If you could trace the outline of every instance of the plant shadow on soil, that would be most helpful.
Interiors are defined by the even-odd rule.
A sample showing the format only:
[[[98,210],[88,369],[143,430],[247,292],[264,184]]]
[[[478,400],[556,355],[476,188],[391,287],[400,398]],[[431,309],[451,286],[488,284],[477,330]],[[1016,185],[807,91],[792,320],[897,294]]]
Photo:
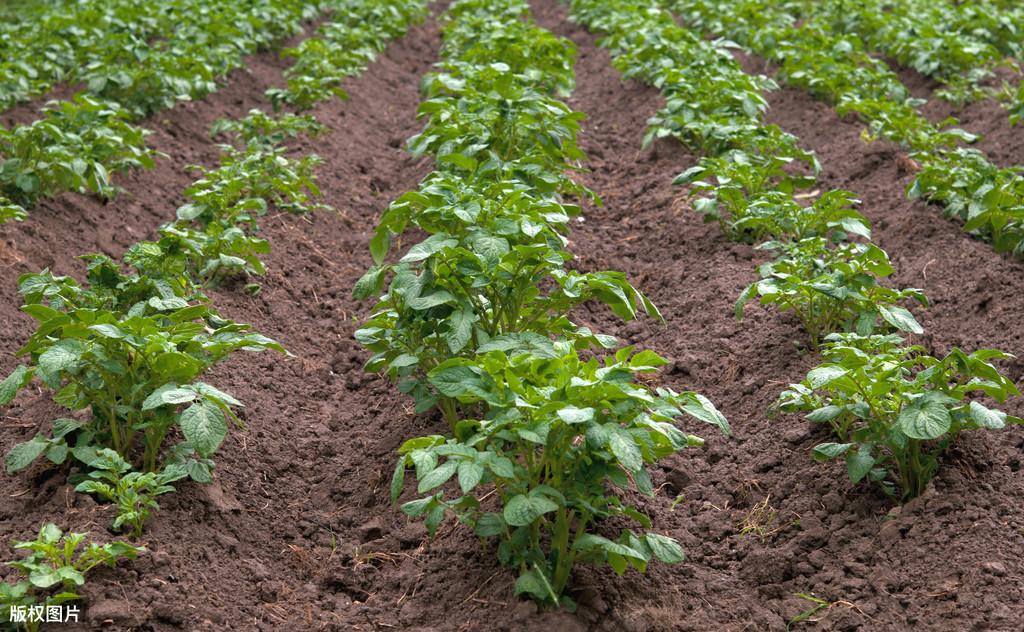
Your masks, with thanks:
[[[389,502],[387,489],[396,449],[405,438],[442,431],[439,418],[412,415],[410,402],[386,381],[361,371],[367,355],[350,337],[370,307],[350,299],[350,289],[371,261],[365,247],[381,209],[430,171],[429,161],[411,159],[402,146],[417,130],[418,79],[436,59],[440,40],[433,20],[392,44],[361,78],[346,82],[351,101],[326,103],[315,114],[335,131],[303,145],[326,159],[319,173],[327,201],[339,210],[303,218],[271,214],[262,224],[273,249],[258,296],[227,288],[213,292],[213,306],[285,344],[296,358],[266,354],[233,358],[209,379],[246,403],[245,429],[231,434],[217,457],[217,482],[211,486],[186,485],[165,498],[142,540],[151,551],[132,564],[98,571],[83,590],[89,629],[214,630],[784,630],[789,620],[814,605],[797,594],[810,593],[835,605],[814,614],[818,630],[1016,630],[1024,617],[1021,434],[1016,430],[968,436],[947,458],[933,489],[892,516],[884,499],[846,482],[841,466],[813,464],[808,452],[823,434],[796,416],[768,417],[766,410],[782,388],[816,363],[802,348],[797,322],[775,312],[752,308],[743,323],[734,322],[730,307],[764,256],[747,245],[730,243],[693,213],[670,179],[697,160],[673,140],[639,151],[645,121],[662,103],[656,91],[621,79],[591,35],[569,22],[556,0],[538,0],[533,6],[539,23],[579,43],[578,87],[569,104],[588,115],[580,142],[591,158],[580,178],[604,198],[604,207],[589,207],[571,237],[579,268],[622,270],[661,307],[668,323],[617,321],[603,310],[579,310],[577,320],[670,358],[660,382],[677,390],[691,389],[708,395],[732,421],[733,438],[685,423],[709,442],[652,468],[657,496],[631,498],[653,517],[655,530],[680,539],[689,557],[681,566],[652,565],[646,576],[582,567],[574,574],[579,614],[542,613],[511,595],[512,573],[497,566],[493,550],[449,519],[433,542]],[[928,333],[918,341],[937,351],[990,346],[1021,353],[1024,268],[965,236],[935,208],[904,199],[907,178],[894,147],[862,143],[859,126],[795,90],[772,93],[770,117],[819,153],[826,170],[821,185],[855,190],[899,272],[894,283],[924,288],[935,305],[920,317]],[[94,249],[116,255],[170,218],[190,180],[181,165],[216,161],[216,149],[206,136],[210,121],[260,105],[264,88],[280,82],[281,63],[271,54],[259,56],[220,93],[155,117],[153,145],[171,156],[154,171],[120,179],[128,194],[107,205],[73,194],[46,203],[25,224],[3,228],[8,275],[0,288],[2,370],[13,368],[12,354],[31,331],[29,318],[19,314],[14,275],[48,266],[63,274],[82,270],[74,256]],[[65,485],[65,473],[35,466],[25,474],[0,478],[0,530],[5,540],[30,538],[44,521],[103,536],[113,513]],[[21,395],[5,413],[1,450],[25,439],[60,413],[40,391]],[[1019,383],[1024,367],[1018,360],[1006,368]],[[748,69],[764,65],[744,57]]]

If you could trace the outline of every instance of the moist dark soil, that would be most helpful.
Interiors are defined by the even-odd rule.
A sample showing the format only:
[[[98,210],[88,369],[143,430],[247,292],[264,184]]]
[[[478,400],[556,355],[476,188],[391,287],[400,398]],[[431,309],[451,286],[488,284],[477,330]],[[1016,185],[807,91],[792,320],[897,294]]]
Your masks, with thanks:
[[[579,269],[621,269],[659,304],[668,322],[620,322],[600,308],[580,310],[575,319],[670,358],[660,382],[677,390],[696,390],[709,396],[733,423],[732,438],[686,423],[708,443],[668,459],[652,472],[657,495],[631,498],[652,516],[655,530],[681,540],[689,559],[678,566],[653,565],[646,575],[582,567],[574,575],[578,614],[544,613],[511,595],[512,574],[466,529],[448,520],[434,540],[389,504],[387,488],[396,449],[405,438],[444,430],[437,416],[417,416],[393,385],[360,369],[368,355],[350,337],[371,306],[351,300],[349,290],[370,262],[366,245],[380,210],[430,171],[429,161],[413,160],[401,147],[417,129],[418,79],[438,57],[437,23],[430,21],[393,44],[362,78],[346,82],[351,101],[328,103],[315,113],[334,133],[307,144],[326,159],[319,178],[336,213],[269,216],[262,227],[274,250],[259,296],[231,290],[214,291],[213,306],[285,344],[295,356],[253,355],[231,358],[208,380],[246,402],[245,429],[231,434],[218,455],[214,485],[185,484],[164,498],[143,539],[150,552],[131,563],[96,571],[83,591],[84,629],[149,630],[695,630],[785,630],[789,621],[815,606],[803,593],[831,603],[792,630],[1019,630],[1024,619],[1024,476],[1019,472],[1023,438],[1019,429],[967,435],[944,459],[944,468],[924,496],[897,510],[871,489],[850,486],[840,465],[812,463],[808,452],[825,434],[797,416],[769,416],[767,410],[780,391],[817,363],[794,319],[755,307],[741,324],[732,318],[732,303],[764,257],[760,252],[725,240],[716,226],[703,224],[671,179],[698,159],[673,141],[639,151],[646,119],[663,103],[655,90],[621,79],[592,35],[569,22],[557,0],[536,0],[533,7],[539,23],[579,44],[578,86],[569,104],[588,115],[580,142],[591,157],[580,179],[604,198],[604,207],[589,206],[571,238]],[[770,95],[770,118],[817,151],[825,168],[821,187],[846,187],[859,195],[877,241],[894,258],[896,285],[922,287],[934,303],[919,316],[928,333],[915,341],[937,352],[985,346],[1023,352],[1024,267],[965,235],[936,208],[907,201],[902,191],[910,179],[898,150],[886,144],[863,144],[859,125],[797,91],[781,90]],[[209,99],[168,112],[152,143],[170,156],[156,170],[120,179],[128,193],[106,206],[85,197],[66,195],[37,210],[26,224],[1,227],[9,270],[0,286],[0,370],[13,368],[12,353],[31,332],[31,322],[17,312],[16,274],[49,266],[64,274],[81,271],[75,255],[99,249],[114,255],[170,218],[191,178],[180,170],[190,162],[211,163],[217,155],[205,132],[210,121],[260,104],[264,87],[280,83],[279,65],[268,59]],[[66,486],[66,472],[38,465],[21,475],[0,477],[0,532],[5,540],[29,538],[47,521],[106,540],[113,512]],[[42,391],[22,394],[5,412],[0,450],[26,439],[59,413]],[[1002,367],[1020,384],[1024,365],[1016,360]],[[1020,415],[1024,407],[1016,401],[1006,409]]]

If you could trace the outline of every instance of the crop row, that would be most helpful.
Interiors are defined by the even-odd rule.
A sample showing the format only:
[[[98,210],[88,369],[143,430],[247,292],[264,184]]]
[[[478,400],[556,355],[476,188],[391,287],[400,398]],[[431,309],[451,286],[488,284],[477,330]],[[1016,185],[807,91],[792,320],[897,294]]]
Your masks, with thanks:
[[[908,193],[912,198],[920,197],[945,206],[945,214],[962,219],[964,230],[991,241],[997,251],[1024,255],[1024,179],[1020,178],[1022,166],[999,167],[990,162],[981,151],[960,145],[962,141],[974,141],[976,137],[954,127],[955,118],[935,126],[916,109],[920,102],[911,98],[897,76],[883,64],[871,57],[857,37],[834,33],[830,26],[812,16],[796,25],[793,16],[763,1],[674,0],[666,3],[683,17],[686,24],[706,34],[721,34],[778,64],[780,80],[834,103],[840,114],[855,113],[868,124],[868,137],[884,137],[905,147],[919,167]]]
[[[119,103],[139,118],[172,105],[179,99],[200,98],[215,89],[215,81],[242,65],[243,57],[300,31],[304,20],[312,19],[322,9],[319,3],[306,0],[250,0],[228,4],[213,3],[208,0],[179,0],[157,3],[134,0],[97,1],[89,0],[64,7],[56,4],[37,19],[3,28],[4,85],[0,86],[0,108],[6,109],[15,103],[44,94],[58,83],[84,84],[86,95]]]
[[[76,75],[61,74],[64,80],[85,82],[86,87],[69,100],[50,102],[43,111],[43,118],[29,125],[0,130],[0,221],[25,219],[26,210],[42,198],[66,191],[91,192],[110,199],[118,189],[111,183],[111,173],[152,166],[154,154],[145,144],[147,132],[134,123],[181,100],[200,99],[216,89],[216,82],[243,65],[244,57],[300,31],[304,20],[331,9],[331,19],[320,28],[321,34],[282,54],[295,59],[286,88],[272,89],[268,95],[275,106],[285,103],[307,108],[323,99],[342,94],[339,81],[362,70],[385,42],[404,32],[408,25],[423,16],[426,2],[395,3],[378,0],[315,3],[295,0],[258,0],[217,8],[206,0],[181,0],[160,11],[160,3],[81,3],[80,10],[102,11],[104,16],[93,29],[82,29],[87,41],[69,45],[81,56],[100,58],[76,67]],[[163,25],[174,24],[173,32],[154,43],[130,29],[117,32],[126,42],[113,37],[93,49],[94,29],[118,27],[128,22],[156,37]],[[65,16],[54,15],[35,26],[58,40],[66,29]],[[52,53],[62,61],[66,54]]]
[[[1022,50],[1021,38],[1024,27],[1024,12],[1019,7],[1001,9],[992,2],[961,3],[912,0],[896,3],[879,0],[860,0],[851,3],[831,0],[826,2],[805,4],[809,14],[794,17],[809,17],[830,25],[838,33],[848,34],[861,38],[867,47],[925,75],[935,78],[947,87],[937,92],[940,97],[958,104],[988,95],[990,91],[983,88],[985,83],[995,79],[995,69],[1002,66],[1018,69],[1013,57],[1020,57]]]
[[[221,164],[212,170],[194,167],[201,175],[185,192],[190,201],[177,209],[176,219],[160,228],[158,239],[129,246],[120,262],[102,255],[84,255],[87,266],[85,282],[44,271],[19,278],[24,311],[38,322],[37,329],[17,354],[29,358],[0,383],[0,404],[6,404],[34,380],[53,390],[54,403],[73,412],[71,417],[54,419],[49,430],[15,446],[4,458],[8,473],[17,472],[42,458],[56,465],[72,464],[75,489],[117,506],[113,529],[139,537],[160,496],[173,491],[175,482],[187,478],[203,484],[213,479],[214,456],[232,424],[242,425],[235,411],[243,404],[232,396],[201,380],[211,367],[239,351],[285,350],[276,342],[220,316],[210,305],[203,288],[232,279],[263,274],[268,243],[257,236],[257,220],[271,208],[303,214],[323,207],[312,200],[319,195],[313,172],[320,160],[314,155],[292,158],[283,143],[299,135],[316,135],[324,129],[314,118],[287,113],[275,117],[254,109],[243,119],[216,122],[211,132],[232,142],[222,145]],[[24,582],[0,585],[0,619],[10,621],[11,606],[56,605],[78,598],[71,590],[85,582],[84,574],[95,565],[134,556],[143,549],[122,542],[89,546],[76,557],[84,534],[64,534],[47,524],[34,542],[19,543],[35,553],[10,564],[27,576]],[[413,0],[380,19],[392,21],[383,29],[368,14],[364,23],[381,38],[359,53],[365,64],[390,38],[405,30],[426,5]],[[352,63],[346,70],[352,75],[363,68]],[[52,595],[51,586],[63,585],[64,592]]]
[[[628,321],[642,311],[659,318],[658,310],[618,272],[579,272],[568,268],[567,225],[581,210],[563,199],[565,193],[597,198],[567,175],[584,157],[576,142],[581,115],[556,98],[573,89],[575,46],[534,25],[522,0],[456,0],[447,11],[441,70],[424,78],[423,131],[409,140],[414,153],[433,155],[437,169],[414,191],[404,194],[386,209],[370,247],[375,263],[354,289],[358,299],[384,293],[356,338],[375,353],[365,368],[388,375],[415,398],[418,413],[437,407],[448,421],[448,433],[410,439],[403,444],[392,482],[392,497],[402,496],[408,467],[415,471],[417,498],[401,505],[406,515],[423,517],[432,534],[449,512],[483,538],[496,538],[499,561],[518,570],[515,590],[545,604],[572,608],[572,600],[564,594],[575,562],[608,563],[619,575],[631,567],[643,571],[651,560],[681,562],[681,547],[668,536],[622,528],[615,540],[598,534],[615,528],[603,520],[620,515],[650,529],[650,519],[626,501],[619,490],[634,488],[649,495],[654,493],[645,465],[701,440],[678,430],[672,421],[684,412],[727,431],[725,419],[701,395],[649,388],[635,378],[665,363],[656,353],[617,346],[616,340],[571,322],[570,312],[585,301],[597,300]],[[395,263],[386,263],[392,241],[412,228],[427,234]],[[602,352],[602,357],[580,357],[587,350]]]
[[[897,331],[921,334],[922,328],[901,302],[911,299],[927,304],[923,293],[915,289],[895,290],[878,283],[894,271],[885,252],[871,243],[868,221],[852,208],[856,201],[851,192],[800,193],[813,187],[819,166],[813,155],[800,149],[794,137],[763,121],[765,104],[759,90],[772,86],[769,80],[744,74],[722,42],[709,42],[678,26],[669,12],[647,9],[628,1],[572,0],[572,16],[588,28],[606,34],[601,43],[612,51],[615,65],[626,74],[660,88],[667,104],[650,122],[647,138],[670,136],[707,155],[675,180],[691,186],[691,194],[704,194],[693,205],[706,219],[717,220],[729,239],[762,242],[758,248],[776,253],[774,260],[759,267],[761,279],[744,289],[736,305],[737,318],[752,297],[797,314],[815,348],[821,345],[825,361],[782,395],[776,405],[781,411],[806,411],[810,421],[829,425],[834,439],[816,446],[812,453],[816,459],[844,458],[851,482],[871,481],[899,502],[920,494],[937,469],[939,456],[963,429],[998,428],[1022,421],[967,397],[979,393],[1000,401],[1020,393],[1012,381],[999,374],[990,361],[1010,357],[1000,351],[982,350],[968,355],[956,348],[942,359],[929,356],[922,347],[907,345]],[[814,199],[805,206],[799,199]]]

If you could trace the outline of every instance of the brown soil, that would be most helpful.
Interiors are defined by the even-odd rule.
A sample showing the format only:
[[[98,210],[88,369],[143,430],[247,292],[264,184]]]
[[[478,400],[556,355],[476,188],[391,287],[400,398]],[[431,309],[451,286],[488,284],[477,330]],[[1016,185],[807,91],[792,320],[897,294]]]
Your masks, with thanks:
[[[653,565],[646,575],[582,568],[575,574],[579,614],[543,613],[511,596],[512,575],[466,529],[447,521],[434,542],[390,505],[386,490],[395,448],[408,436],[443,430],[438,418],[414,416],[393,385],[360,371],[367,354],[350,339],[370,305],[351,301],[349,291],[370,260],[365,247],[377,215],[387,202],[415,185],[431,166],[407,156],[401,141],[417,131],[418,78],[437,57],[437,24],[428,23],[392,45],[361,79],[347,82],[352,101],[329,103],[316,113],[335,133],[310,144],[327,159],[321,175],[327,199],[340,213],[267,218],[263,228],[274,249],[261,295],[217,291],[214,305],[284,343],[297,357],[253,356],[231,359],[210,379],[247,403],[246,431],[233,433],[220,452],[214,486],[185,485],[165,499],[143,538],[151,552],[133,563],[98,571],[83,592],[88,629],[191,630],[785,630],[787,621],[814,604],[796,595],[808,592],[836,604],[793,629],[854,630],[1017,630],[1024,619],[1024,479],[1019,471],[1022,435],[1016,430],[968,436],[948,458],[931,491],[897,512],[870,490],[850,486],[839,466],[814,464],[807,453],[823,434],[797,417],[769,418],[765,410],[788,381],[798,380],[816,359],[801,350],[795,320],[754,308],[743,323],[733,321],[730,306],[763,255],[723,239],[716,226],[704,225],[669,181],[696,159],[673,141],[639,152],[645,120],[662,104],[656,91],[621,79],[591,35],[567,22],[556,0],[535,1],[540,24],[579,43],[578,88],[569,103],[588,115],[581,142],[591,158],[582,180],[605,198],[574,231],[572,248],[582,269],[622,269],[663,308],[668,324],[618,322],[603,310],[583,311],[576,318],[671,358],[661,380],[677,390],[694,389],[710,396],[733,423],[734,437],[726,439],[701,428],[709,444],[671,458],[653,472],[657,497],[635,499],[652,515],[656,530],[681,539],[690,559],[678,566]],[[771,118],[818,152],[826,169],[821,186],[850,188],[860,196],[879,242],[899,269],[895,283],[923,288],[935,304],[920,317],[928,333],[918,341],[942,353],[954,345],[1023,352],[1024,265],[995,255],[988,245],[969,239],[932,207],[906,201],[898,152],[885,144],[863,145],[858,126],[797,91],[772,93]],[[180,165],[216,157],[204,131],[215,117],[245,112],[280,75],[276,67],[257,67],[211,99],[170,111],[153,144],[173,157],[155,171],[124,179],[129,194],[106,206],[78,196],[65,196],[0,234],[19,257],[0,286],[0,370],[14,366],[10,354],[30,332],[30,322],[16,312],[15,274],[51,264],[59,273],[77,271],[74,255],[100,248],[114,255],[170,217],[188,180]],[[112,512],[66,487],[63,474],[37,466],[24,475],[0,477],[0,531],[6,540],[30,537],[43,521],[104,536]],[[41,392],[21,395],[5,412],[2,451],[28,437],[57,412]],[[1024,367],[1019,361],[1003,367],[1020,383]]]
[[[959,122],[959,127],[981,137],[973,146],[987,154],[992,162],[1000,166],[1024,165],[1024,124],[1010,125],[1008,112],[996,99],[982,99],[957,107],[938,97],[935,92],[943,87],[939,82],[913,70],[895,67],[900,78],[913,96],[928,100],[920,109],[929,120],[938,123],[949,117],[955,117]],[[1021,80],[1021,76],[1006,69],[997,69],[1001,80],[1016,86]]]

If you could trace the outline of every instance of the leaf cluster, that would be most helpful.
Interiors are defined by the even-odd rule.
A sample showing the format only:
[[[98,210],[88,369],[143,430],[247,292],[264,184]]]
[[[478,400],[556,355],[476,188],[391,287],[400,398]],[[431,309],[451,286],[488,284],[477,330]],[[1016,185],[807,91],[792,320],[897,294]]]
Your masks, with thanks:
[[[88,96],[78,95],[70,101],[53,101],[44,111],[44,117],[30,125],[18,126],[9,130],[0,128],[0,194],[14,204],[24,207],[32,206],[42,197],[66,191],[92,192],[107,198],[113,197],[117,190],[111,182],[110,173],[137,168],[147,168],[153,166],[153,153],[144,142],[147,132],[129,123],[127,112],[115,104],[103,102]]]
[[[939,466],[939,458],[963,431],[982,428],[1001,429],[1008,423],[1021,424],[1022,420],[979,402],[977,396],[988,397],[1000,403],[1020,393],[1012,380],[1000,374],[991,361],[1012,357],[1001,351],[984,349],[968,354],[956,348],[940,359],[927,354],[920,346],[907,346],[899,336],[862,336],[855,334],[833,334],[823,347],[824,362],[809,372],[803,382],[793,385],[779,397],[778,407],[785,412],[805,411],[809,420],[829,426],[835,440],[817,445],[812,453],[817,460],[844,458],[851,482],[867,481],[878,484],[887,495],[902,503],[922,493]]]
[[[80,596],[73,591],[84,585],[88,572],[100,565],[114,566],[120,559],[133,559],[146,549],[118,541],[102,545],[89,541],[83,550],[82,546],[86,541],[87,533],[69,533],[65,535],[56,525],[50,523],[41,528],[38,536],[34,541],[16,542],[13,548],[30,552],[27,556],[6,563],[25,578],[16,583],[0,582],[0,621],[10,622],[13,607],[30,607],[40,604],[44,606],[55,606],[78,600]],[[34,632],[40,625],[35,622],[28,622],[24,628],[29,632]]]
[[[758,296],[762,305],[776,305],[780,310],[795,312],[815,347],[824,336],[837,331],[855,331],[865,336],[888,328],[920,335],[924,331],[910,311],[899,304],[908,300],[914,300],[925,306],[928,302],[920,289],[894,289],[880,285],[879,280],[892,274],[894,270],[885,252],[873,244],[845,243],[833,246],[824,237],[810,237],[787,243],[767,242],[761,247],[777,250],[780,256],[758,268],[761,279],[749,285],[741,294],[735,305],[736,318],[742,318],[744,304]]]
[[[182,296],[179,288],[189,286],[186,281],[122,272],[116,262],[98,254],[88,257],[88,285],[83,287],[72,278],[55,276],[48,271],[23,275],[18,281],[26,304],[22,309],[38,322],[37,330],[17,353],[29,357],[30,363],[20,365],[0,385],[0,404],[6,404],[35,378],[55,391],[54,402],[72,411],[88,411],[88,420],[55,419],[51,436],[41,435],[15,446],[5,458],[8,472],[24,469],[42,454],[55,463],[63,463],[69,452],[80,461],[90,465],[98,448],[110,448],[145,471],[158,470],[165,440],[176,427],[186,440],[180,450],[193,451],[204,460],[214,453],[226,435],[228,422],[235,418],[231,408],[242,405],[233,397],[196,379],[236,350],[284,349],[274,341],[249,331],[247,326],[220,318],[199,296]],[[195,480],[210,481],[209,461],[196,461],[189,472]]]
[[[1016,169],[1000,169],[979,152],[962,148],[977,138],[957,128],[955,118],[932,124],[918,109],[922,102],[911,97],[894,72],[869,54],[872,46],[851,29],[843,31],[842,20],[855,20],[857,7],[874,7],[881,2],[771,3],[760,0],[674,0],[665,3],[705,34],[724,35],[779,65],[779,79],[835,104],[840,114],[855,114],[867,124],[866,139],[882,137],[904,146],[921,169],[908,193],[941,204],[964,221],[965,230],[991,241],[998,251],[1021,254],[1024,234],[1020,212],[1024,199],[1018,187],[1008,186]],[[967,212],[976,201],[975,190],[999,191],[979,213]],[[970,32],[988,43],[979,46],[997,46],[995,37],[984,36],[987,26]],[[971,46],[968,38],[948,43],[954,49]],[[973,85],[971,73],[964,73],[962,77],[949,80]],[[1001,23],[1012,29],[1020,11]],[[890,22],[889,10],[875,22],[879,25]],[[964,2],[965,11],[976,17],[985,10],[974,11]],[[908,46],[916,46],[917,37],[902,40]],[[908,21],[920,20],[908,9]],[[904,23],[892,18],[894,30]],[[957,179],[940,176],[955,171]],[[953,7],[928,2],[928,7]],[[971,190],[959,184],[971,182]],[[962,24],[972,24],[966,17]],[[893,3],[884,3],[891,10]]]
[[[174,491],[172,483],[188,476],[187,468],[175,462],[159,472],[143,472],[132,471],[132,466],[115,451],[106,448],[96,451],[95,457],[88,463],[92,469],[87,478],[75,487],[75,491],[92,494],[117,505],[118,513],[112,525],[116,532],[130,527],[135,537],[140,537],[145,523],[153,511],[160,509],[154,497]]]

